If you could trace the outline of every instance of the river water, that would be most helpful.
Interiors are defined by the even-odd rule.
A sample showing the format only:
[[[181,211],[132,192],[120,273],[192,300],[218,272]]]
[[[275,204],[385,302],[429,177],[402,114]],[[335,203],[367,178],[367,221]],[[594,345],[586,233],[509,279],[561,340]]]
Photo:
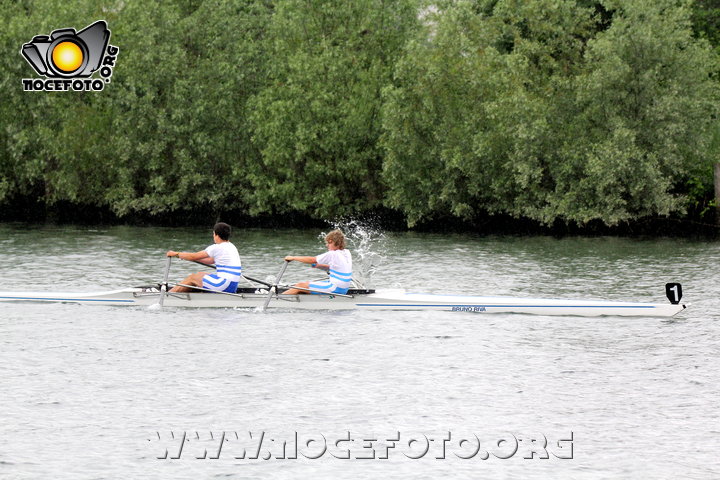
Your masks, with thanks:
[[[362,269],[374,287],[403,287],[411,291],[609,299],[664,302],[664,283],[679,280],[690,308],[672,319],[551,317],[457,312],[316,312],[166,309],[16,303],[0,305],[0,479],[201,478],[571,478],[720,478],[720,386],[720,241],[687,239],[570,238],[383,233],[350,225],[356,270]],[[166,249],[200,250],[212,241],[210,229],[0,225],[2,291],[99,291],[160,281]],[[262,279],[276,276],[285,254],[318,254],[324,249],[318,231],[238,230],[233,239],[241,253],[246,272]],[[173,262],[171,281],[197,269],[187,262]],[[304,280],[310,270],[292,263],[284,279]]]

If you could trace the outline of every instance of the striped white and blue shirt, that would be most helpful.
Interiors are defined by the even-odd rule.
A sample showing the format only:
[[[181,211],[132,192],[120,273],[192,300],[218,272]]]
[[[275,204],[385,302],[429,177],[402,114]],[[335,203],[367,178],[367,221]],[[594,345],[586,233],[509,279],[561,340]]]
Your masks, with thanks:
[[[352,258],[349,250],[344,249],[342,250],[332,250],[317,256],[316,259],[318,264],[326,264],[330,266],[329,275],[329,281],[337,287],[348,288],[351,286],[352,274]]]
[[[217,269],[215,274],[232,282],[239,282],[242,274],[242,268],[240,256],[235,246],[229,242],[221,242],[223,243],[214,244],[206,248],[205,251],[214,261]]]

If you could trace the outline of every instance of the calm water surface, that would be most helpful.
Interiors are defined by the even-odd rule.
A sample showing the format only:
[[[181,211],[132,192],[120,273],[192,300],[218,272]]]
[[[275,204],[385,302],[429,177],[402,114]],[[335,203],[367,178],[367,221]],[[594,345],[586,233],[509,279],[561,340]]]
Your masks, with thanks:
[[[671,319],[583,318],[441,312],[313,312],[123,308],[101,306],[0,304],[0,478],[34,479],[175,478],[537,478],[719,478],[720,398],[720,242],[682,239],[507,237],[456,235],[386,234],[357,230],[352,240],[357,267],[371,273],[375,287],[403,287],[412,291],[615,299],[664,302],[664,283],[681,280],[690,309]],[[166,249],[199,250],[212,242],[209,229],[35,227],[0,225],[2,290],[97,291],[155,282],[161,277]],[[319,254],[323,247],[316,231],[246,230],[234,236],[248,274],[263,278],[275,276],[286,254]],[[260,458],[237,459],[238,445],[251,446],[263,435]],[[282,440],[291,446],[296,432],[300,441],[298,459],[278,459]],[[216,454],[221,432],[242,437],[226,443],[218,459],[196,459]],[[171,279],[178,280],[194,267],[187,262],[174,262]],[[293,263],[285,279],[304,280],[310,270]],[[156,458],[176,455],[183,431],[189,440],[178,460]],[[528,459],[534,440],[550,457]],[[515,441],[519,447],[513,456],[506,453]],[[566,457],[572,435],[573,459]]]

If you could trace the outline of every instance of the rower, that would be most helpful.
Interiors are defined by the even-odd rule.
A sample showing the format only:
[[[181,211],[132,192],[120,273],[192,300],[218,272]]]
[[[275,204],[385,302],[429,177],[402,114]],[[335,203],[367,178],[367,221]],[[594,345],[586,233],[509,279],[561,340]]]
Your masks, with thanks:
[[[170,250],[165,254],[169,257],[177,257],[181,259],[207,264],[215,264],[217,269],[215,273],[198,272],[190,275],[180,282],[184,285],[191,285],[206,290],[235,293],[242,274],[241,260],[237,249],[229,240],[232,228],[226,223],[219,222],[213,227],[213,244],[201,251],[195,252],[178,252]],[[194,289],[184,286],[176,285],[169,292],[190,292]]]
[[[314,283],[308,282],[301,282],[293,285],[300,288],[291,288],[282,293],[291,295],[311,293],[316,294],[346,294],[351,285],[352,279],[352,259],[350,251],[346,249],[346,238],[341,230],[337,229],[332,231],[325,236],[325,242],[329,251],[317,256],[285,256],[285,262],[296,261],[308,264],[315,268],[326,270],[329,274],[328,280]]]

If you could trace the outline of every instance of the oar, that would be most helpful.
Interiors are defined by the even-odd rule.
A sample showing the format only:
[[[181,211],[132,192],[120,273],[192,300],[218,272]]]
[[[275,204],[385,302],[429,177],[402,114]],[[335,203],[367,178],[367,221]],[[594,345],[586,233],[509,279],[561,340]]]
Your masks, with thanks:
[[[167,257],[163,283],[161,283],[161,291],[160,295],[158,299],[158,304],[161,308],[163,306],[164,300],[167,295],[168,289],[168,281],[170,268],[172,257]]]
[[[172,284],[170,285],[176,286],[180,286],[194,289],[211,293],[215,293],[238,297],[245,298],[244,294],[240,294],[229,292],[220,291],[216,291],[201,287],[185,284],[179,283],[175,283],[177,284]]]
[[[268,282],[251,277],[244,274],[242,276],[246,279],[253,282],[270,287],[272,287],[272,284]],[[214,269],[218,268],[213,264],[207,264],[197,261],[193,260],[190,260],[190,261],[198,264],[204,266],[209,267]]]
[[[240,294],[229,292],[211,290],[209,289],[197,286],[179,283],[169,283],[168,285],[176,286],[180,286],[208,292],[240,297],[245,298],[245,294]],[[345,294],[333,293],[325,292],[320,290],[288,285],[282,284],[278,284],[277,287],[288,288],[294,288],[300,290],[326,295],[333,296],[345,297],[350,298],[354,298],[354,296]],[[272,285],[268,283],[267,285]]]
[[[265,302],[261,311],[265,311],[272,298],[273,292],[277,293],[277,287],[289,263],[288,261],[284,261],[283,265],[275,281],[274,285],[270,286],[268,293],[268,297]]]
[[[243,276],[244,278],[250,281],[255,282],[268,287],[272,287],[273,286],[271,283],[261,280],[251,277],[244,275]]]
[[[325,292],[320,290],[300,287],[293,285],[294,286],[288,285],[278,285],[278,287],[291,288],[299,290],[311,292],[321,294],[333,296],[345,297],[350,298],[355,298],[351,295],[344,294]]]

